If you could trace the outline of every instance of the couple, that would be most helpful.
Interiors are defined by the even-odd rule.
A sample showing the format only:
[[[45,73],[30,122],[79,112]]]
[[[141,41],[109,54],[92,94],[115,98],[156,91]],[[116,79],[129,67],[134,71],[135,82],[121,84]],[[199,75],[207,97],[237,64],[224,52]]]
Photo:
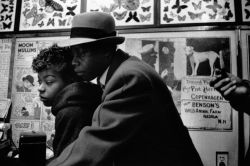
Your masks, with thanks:
[[[57,44],[61,47],[66,47],[70,46],[71,55],[73,56],[72,63],[75,72],[82,82],[89,82],[96,78],[103,87],[101,102],[94,111],[92,118],[92,122],[81,129],[78,136],[68,145],[63,148],[53,160],[48,163],[48,166],[77,166],[81,165],[86,166],[108,165],[113,166],[159,166],[164,165],[179,166],[186,165],[199,166],[203,165],[190,137],[187,128],[184,126],[168,89],[164,82],[154,69],[137,58],[129,55],[121,50],[117,49],[117,45],[124,42],[124,38],[116,35],[114,19],[109,14],[98,12],[82,13],[73,17],[70,39]],[[86,92],[80,92],[86,95],[91,95],[91,90],[88,88]],[[44,80],[41,75],[41,86]],[[63,128],[58,128],[58,130],[66,130]],[[49,84],[52,82],[44,82]]]

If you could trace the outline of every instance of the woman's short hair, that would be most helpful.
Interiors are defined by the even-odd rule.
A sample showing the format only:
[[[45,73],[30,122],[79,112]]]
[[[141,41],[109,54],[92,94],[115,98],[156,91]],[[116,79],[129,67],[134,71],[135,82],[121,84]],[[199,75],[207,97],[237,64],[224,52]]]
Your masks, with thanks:
[[[32,68],[35,73],[37,73],[41,72],[45,70],[52,69],[58,72],[61,76],[64,81],[73,82],[79,79],[74,71],[74,69],[72,65],[72,60],[73,56],[71,55],[70,48],[68,47],[59,47],[55,44],[48,48],[42,49],[38,55],[34,58],[32,64]]]

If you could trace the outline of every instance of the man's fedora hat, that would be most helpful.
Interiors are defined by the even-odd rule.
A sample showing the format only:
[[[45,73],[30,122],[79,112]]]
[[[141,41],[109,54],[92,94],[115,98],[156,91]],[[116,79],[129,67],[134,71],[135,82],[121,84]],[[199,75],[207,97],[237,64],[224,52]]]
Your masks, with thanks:
[[[102,12],[86,12],[74,16],[72,22],[71,32],[70,39],[65,40],[60,42],[58,42],[58,47],[59,46],[63,47],[76,45],[85,43],[88,44],[102,42],[100,43],[120,44],[124,42],[125,38],[120,36],[117,36],[115,29],[115,22],[112,16],[106,13]]]

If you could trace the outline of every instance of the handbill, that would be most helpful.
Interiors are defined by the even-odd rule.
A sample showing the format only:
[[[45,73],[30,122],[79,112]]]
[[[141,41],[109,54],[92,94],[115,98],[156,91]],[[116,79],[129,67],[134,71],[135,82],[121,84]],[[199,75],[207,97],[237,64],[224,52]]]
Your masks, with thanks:
[[[232,130],[232,109],[228,101],[225,100],[214,88],[210,87],[209,82],[211,78],[205,77],[187,77],[182,79],[181,98],[181,116],[184,123],[188,128],[193,129],[217,130]]]

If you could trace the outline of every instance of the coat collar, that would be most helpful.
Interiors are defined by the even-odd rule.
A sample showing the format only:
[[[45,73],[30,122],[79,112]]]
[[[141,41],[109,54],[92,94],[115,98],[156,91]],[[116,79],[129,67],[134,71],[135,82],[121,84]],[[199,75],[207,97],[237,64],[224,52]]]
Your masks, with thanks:
[[[109,68],[109,66],[101,76],[99,80],[97,80],[98,84],[105,86],[105,82],[106,82],[107,75]]]
[[[129,55],[123,51],[119,49],[118,49],[113,57],[113,59],[108,69],[107,75],[105,81],[105,85],[106,85],[108,81],[109,81],[113,74],[116,70],[121,64],[122,63],[129,58]]]

